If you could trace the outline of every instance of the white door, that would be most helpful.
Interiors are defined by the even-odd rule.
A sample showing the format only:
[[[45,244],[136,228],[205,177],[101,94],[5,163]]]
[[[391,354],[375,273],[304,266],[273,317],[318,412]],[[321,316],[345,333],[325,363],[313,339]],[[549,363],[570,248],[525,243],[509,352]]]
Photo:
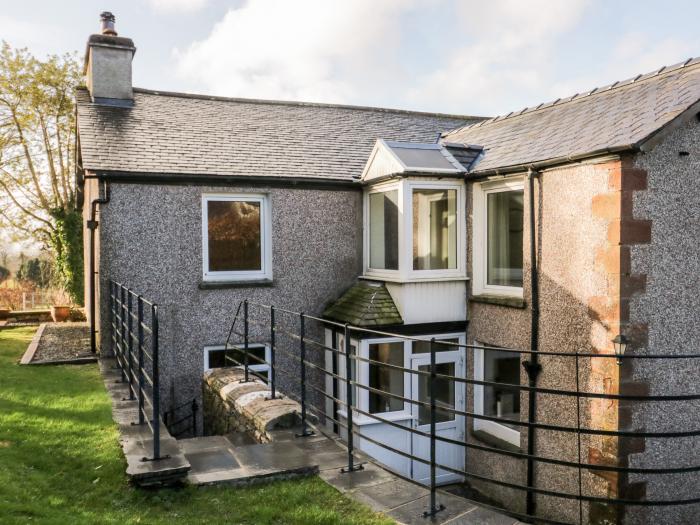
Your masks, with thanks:
[[[465,384],[437,377],[436,382],[436,436],[450,438],[461,442],[465,440],[465,417],[440,408],[465,410]],[[413,353],[411,360],[411,368],[426,374],[412,374],[412,398],[417,401],[427,403],[427,406],[413,404],[413,424],[415,429],[429,434],[431,418],[430,411],[430,375],[430,353],[417,354]],[[464,350],[453,347],[443,347],[436,354],[436,374],[441,374],[465,378]],[[436,440],[436,463],[460,470],[464,469],[465,450],[463,446]],[[412,455],[430,461],[430,437],[412,434]],[[416,481],[425,484],[430,484],[430,465],[421,461],[413,460],[411,478]],[[436,471],[436,483],[441,484],[462,481],[462,476],[438,467]]]

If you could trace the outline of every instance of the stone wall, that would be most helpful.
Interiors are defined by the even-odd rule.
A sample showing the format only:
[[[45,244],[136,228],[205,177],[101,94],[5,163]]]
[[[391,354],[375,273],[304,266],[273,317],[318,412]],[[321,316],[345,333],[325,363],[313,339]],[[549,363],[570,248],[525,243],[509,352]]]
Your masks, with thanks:
[[[203,383],[203,411],[205,435],[222,435],[234,432],[245,433],[259,443],[274,441],[274,431],[294,427],[299,421],[300,405],[296,402],[279,394],[272,400],[269,387],[258,379],[252,378],[248,382],[244,381],[244,372],[237,368],[221,368],[205,372]]]

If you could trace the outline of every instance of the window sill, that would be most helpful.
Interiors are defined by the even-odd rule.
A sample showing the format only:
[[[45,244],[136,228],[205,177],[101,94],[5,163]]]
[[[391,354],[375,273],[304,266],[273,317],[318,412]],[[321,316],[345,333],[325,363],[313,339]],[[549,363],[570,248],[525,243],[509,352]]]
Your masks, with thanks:
[[[484,443],[503,450],[513,452],[522,452],[521,447],[513,444],[490,433],[490,432],[483,430],[472,430],[471,435],[474,438]]]
[[[482,294],[471,296],[469,300],[472,302],[502,306],[521,309],[526,308],[526,303],[523,298],[519,297],[503,296]]]
[[[274,286],[274,281],[271,279],[259,279],[255,280],[249,280],[213,281],[201,281],[197,287],[201,290],[207,290],[226,289],[239,288],[262,287],[270,287]]]
[[[397,412],[393,413],[377,414],[377,417],[391,422],[408,421],[414,420],[417,418],[406,412]],[[353,411],[353,425],[363,426],[375,424],[382,424],[385,422],[368,416],[358,414]],[[338,410],[337,415],[347,419],[347,412],[344,410]]]
[[[379,281],[397,283],[413,283],[436,282],[465,281],[469,281],[471,278],[464,276],[444,276],[426,277],[414,278],[410,277],[404,278],[397,276],[376,275],[367,273],[368,274],[361,275],[357,278],[364,280]]]

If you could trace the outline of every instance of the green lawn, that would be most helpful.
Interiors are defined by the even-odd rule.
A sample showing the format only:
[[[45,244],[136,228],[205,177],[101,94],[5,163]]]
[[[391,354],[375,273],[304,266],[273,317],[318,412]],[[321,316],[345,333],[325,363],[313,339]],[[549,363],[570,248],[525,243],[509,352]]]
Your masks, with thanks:
[[[4,525],[29,522],[54,524],[133,523],[151,524],[164,523],[339,524],[343,523],[387,524],[392,522],[352,502],[317,478],[279,482],[243,489],[226,487],[186,488],[149,491],[134,488],[125,483],[125,466],[117,440],[116,428],[111,419],[110,405],[96,366],[21,367],[16,364],[32,337],[34,328],[15,328],[0,331],[0,522]]]

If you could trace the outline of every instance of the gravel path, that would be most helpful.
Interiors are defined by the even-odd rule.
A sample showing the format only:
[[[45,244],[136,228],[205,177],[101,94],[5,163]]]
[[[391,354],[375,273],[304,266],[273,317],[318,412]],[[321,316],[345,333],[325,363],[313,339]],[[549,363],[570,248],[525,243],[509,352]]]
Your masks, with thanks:
[[[82,322],[78,323],[48,323],[45,328],[38,345],[37,350],[32,361],[44,361],[65,360],[74,359],[82,357],[92,357],[90,350],[89,328],[87,323]]]

